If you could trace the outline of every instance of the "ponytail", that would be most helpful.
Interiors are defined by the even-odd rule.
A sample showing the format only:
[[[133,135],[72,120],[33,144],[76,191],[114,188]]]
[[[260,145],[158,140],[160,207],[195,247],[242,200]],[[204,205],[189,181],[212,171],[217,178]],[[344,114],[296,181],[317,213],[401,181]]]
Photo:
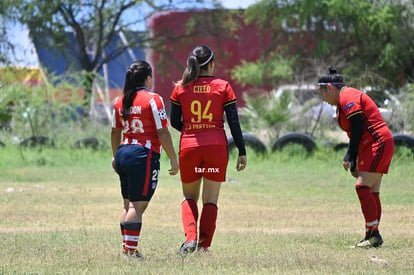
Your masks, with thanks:
[[[187,60],[187,66],[183,74],[181,84],[182,86],[186,86],[191,83],[195,81],[198,77],[200,73],[200,66],[197,60],[196,56],[190,55],[188,59]]]
[[[194,48],[191,54],[187,60],[187,66],[184,72],[181,81],[178,83],[183,86],[186,86],[195,81],[200,75],[200,71],[208,68],[208,64],[214,61],[214,53],[208,46],[202,45]]]
[[[142,61],[137,61],[131,64],[126,73],[123,94],[123,98],[122,105],[123,105],[122,112],[123,121],[128,119],[129,111],[132,105],[136,95],[137,88],[141,87],[145,87],[145,82],[148,76],[152,76],[152,69],[150,65],[146,61],[140,60]]]

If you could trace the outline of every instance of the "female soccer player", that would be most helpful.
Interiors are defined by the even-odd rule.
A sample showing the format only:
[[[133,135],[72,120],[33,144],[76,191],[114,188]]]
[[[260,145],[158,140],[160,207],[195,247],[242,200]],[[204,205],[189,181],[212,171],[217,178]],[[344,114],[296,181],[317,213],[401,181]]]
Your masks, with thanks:
[[[181,133],[179,157],[180,173],[184,198],[182,205],[182,221],[186,240],[177,253],[185,255],[198,249],[205,252],[210,247],[216,227],[217,211],[217,205],[221,183],[225,180],[228,158],[227,138],[223,126],[224,111],[239,154],[236,166],[237,171],[243,170],[247,163],[245,146],[239,122],[234,91],[228,82],[214,76],[215,66],[215,60],[213,51],[205,45],[195,47],[187,60],[187,66],[180,81],[175,85],[171,97],[171,125]],[[199,214],[197,203],[199,198],[200,187],[203,181],[202,198],[202,208],[199,227],[197,226]]]
[[[345,86],[342,75],[338,74],[335,68],[329,67],[329,74],[320,78],[318,82],[319,92],[325,102],[338,107],[336,111],[338,123],[342,130],[346,131],[349,138],[349,146],[343,161],[343,166],[346,172],[349,168],[351,173],[356,179],[356,190],[361,206],[362,212],[365,218],[366,230],[365,238],[355,246],[363,248],[379,247],[384,243],[379,232],[379,226],[381,215],[381,205],[379,193],[382,176],[387,173],[394,153],[394,143],[392,135],[380,113],[379,109],[371,98],[360,90],[350,87]]]
[[[131,64],[126,73],[123,95],[117,99],[114,104],[113,118],[111,136],[111,142],[113,154],[112,166],[119,175],[124,208],[121,214],[120,224],[123,241],[124,254],[142,258],[137,249],[142,223],[142,216],[148,205],[156,189],[160,170],[159,158],[162,146],[170,159],[171,167],[169,171],[170,175],[177,174],[179,168],[176,155],[168,127],[167,116],[162,98],[157,94],[151,91],[152,85],[152,68],[146,61],[138,61]]]

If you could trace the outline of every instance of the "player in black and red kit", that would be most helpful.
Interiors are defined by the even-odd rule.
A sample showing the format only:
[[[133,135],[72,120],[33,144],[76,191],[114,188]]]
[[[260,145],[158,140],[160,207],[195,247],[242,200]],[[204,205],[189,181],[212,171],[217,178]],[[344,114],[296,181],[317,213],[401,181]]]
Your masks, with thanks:
[[[365,238],[355,246],[363,248],[379,247],[383,244],[383,240],[379,232],[379,227],[382,209],[379,195],[382,176],[387,173],[394,153],[394,143],[392,135],[383,118],[375,102],[365,93],[357,89],[345,86],[342,75],[338,74],[335,68],[331,67],[328,75],[321,77],[318,82],[319,88],[319,92],[324,100],[332,105],[337,106],[337,120],[342,130],[346,131],[349,138],[349,144],[347,152],[343,160],[343,166],[345,170],[350,169],[351,174],[357,179],[356,184],[356,191],[360,201],[362,212],[365,218],[366,230]]]
[[[138,258],[142,257],[137,249],[142,223],[142,216],[148,205],[156,189],[160,170],[159,160],[162,147],[166,151],[171,163],[170,175],[178,174],[178,163],[169,130],[167,116],[162,98],[157,94],[151,91],[152,85],[152,68],[146,61],[138,61],[131,64],[126,73],[123,95],[115,100],[114,107],[111,136],[111,142],[113,154],[112,166],[118,174],[120,179],[124,208],[121,214],[120,223],[123,240],[124,255],[133,255]]]
[[[202,251],[207,251],[211,244],[215,230],[217,215],[217,205],[221,183],[225,181],[228,158],[227,138],[223,126],[223,116],[225,111],[230,130],[239,152],[236,168],[239,172],[244,169],[247,163],[245,147],[236,108],[236,99],[233,89],[227,81],[214,77],[215,65],[214,53],[209,47],[202,45],[195,48],[187,60],[187,66],[180,81],[176,84],[171,96],[171,125],[181,132],[179,159],[180,171],[184,200],[182,204],[182,221],[186,238],[178,253],[182,255],[194,252],[197,248]],[[202,199],[203,206],[199,223],[199,230],[197,225],[199,213],[197,203],[199,198],[201,184],[203,184]]]

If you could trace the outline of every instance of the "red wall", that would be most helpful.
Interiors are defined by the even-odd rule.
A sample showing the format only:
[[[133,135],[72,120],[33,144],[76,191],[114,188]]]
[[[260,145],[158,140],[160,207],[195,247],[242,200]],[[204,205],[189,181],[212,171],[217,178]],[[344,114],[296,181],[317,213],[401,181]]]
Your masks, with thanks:
[[[217,12],[208,11],[202,12],[197,12],[196,19],[193,12],[171,12],[162,14],[153,18],[150,23],[150,28],[154,37],[159,36],[167,36],[162,45],[157,45],[156,50],[152,50],[149,55],[149,60],[153,67],[154,73],[154,91],[162,95],[168,109],[169,107],[169,99],[173,86],[173,82],[180,80],[186,65],[187,58],[195,46],[202,44],[208,45],[214,51],[217,69],[215,75],[229,81],[233,88],[238,99],[238,106],[245,105],[242,96],[243,91],[248,91],[252,86],[243,87],[231,78],[230,70],[235,66],[241,64],[241,60],[250,61],[257,60],[260,56],[262,50],[269,44],[269,40],[259,35],[256,28],[252,26],[246,26],[236,17],[233,18],[241,28],[234,32],[226,31],[222,31],[222,24],[231,17],[230,13],[225,11]],[[193,30],[188,27],[192,20],[197,21]]]
[[[154,90],[163,96],[167,108],[169,108],[169,97],[173,87],[173,82],[179,81],[186,66],[187,57],[195,46],[205,44],[212,48],[215,54],[217,68],[216,75],[230,82],[238,99],[238,106],[244,106],[243,93],[253,94],[278,88],[276,87],[255,87],[249,86],[243,87],[232,78],[230,72],[236,65],[240,65],[244,61],[255,61],[262,57],[263,53],[270,48],[274,51],[286,52],[290,55],[298,55],[305,60],[314,58],[314,55],[318,56],[317,44],[320,37],[328,38],[341,44],[341,38],[344,34],[341,30],[328,22],[322,21],[308,27],[295,27],[296,22],[292,21],[290,26],[283,26],[278,30],[273,27],[267,28],[267,32],[261,32],[254,24],[246,25],[242,10],[205,10],[196,12],[184,11],[176,11],[161,14],[152,18],[148,24],[153,37],[161,38],[162,42],[154,47],[147,56],[154,69]],[[289,80],[278,84],[292,84]],[[235,26],[230,32],[228,26]],[[232,25],[227,24],[230,20]]]

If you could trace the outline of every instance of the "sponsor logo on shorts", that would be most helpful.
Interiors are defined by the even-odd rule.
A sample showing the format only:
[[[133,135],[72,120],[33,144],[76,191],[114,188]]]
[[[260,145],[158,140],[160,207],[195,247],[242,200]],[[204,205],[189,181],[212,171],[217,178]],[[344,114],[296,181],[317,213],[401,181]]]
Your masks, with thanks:
[[[194,170],[195,168],[195,173],[220,173],[220,169],[219,168],[215,168],[209,167],[211,168],[199,167],[195,167]]]

